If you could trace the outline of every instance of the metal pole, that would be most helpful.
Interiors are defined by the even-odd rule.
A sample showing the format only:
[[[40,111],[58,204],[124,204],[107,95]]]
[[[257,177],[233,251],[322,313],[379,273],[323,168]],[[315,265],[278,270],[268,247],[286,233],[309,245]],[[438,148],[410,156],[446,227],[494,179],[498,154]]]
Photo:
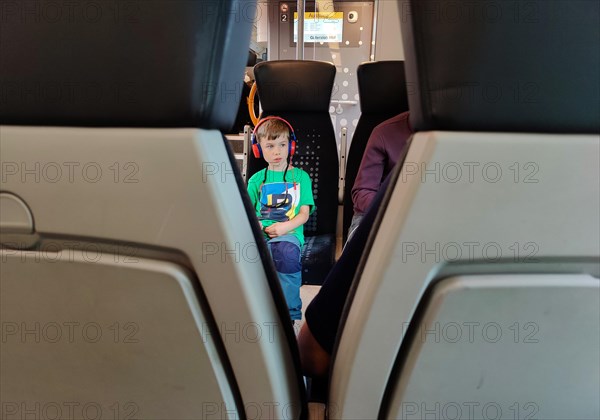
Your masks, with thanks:
[[[304,60],[304,26],[305,4],[305,0],[297,0],[298,25],[297,32],[298,34],[297,38],[296,53],[296,60]]]
[[[377,26],[379,6],[379,0],[375,0],[374,3],[373,19],[372,28],[372,35],[370,53],[369,57],[369,61],[375,61],[376,46],[377,32]]]

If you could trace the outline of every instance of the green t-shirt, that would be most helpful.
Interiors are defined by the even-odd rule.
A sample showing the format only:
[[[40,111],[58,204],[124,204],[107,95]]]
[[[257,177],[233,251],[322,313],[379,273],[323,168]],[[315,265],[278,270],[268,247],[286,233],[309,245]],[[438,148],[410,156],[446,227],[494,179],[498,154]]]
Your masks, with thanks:
[[[315,207],[310,176],[303,169],[293,168],[287,170],[285,184],[283,179],[284,171],[273,171],[265,169],[254,174],[248,182],[248,192],[256,213],[264,228],[276,223],[290,220],[298,214],[301,206],[306,205],[310,207],[309,214],[313,212]],[[303,224],[288,233],[297,237],[302,246],[304,243]],[[265,170],[267,172],[265,181]]]

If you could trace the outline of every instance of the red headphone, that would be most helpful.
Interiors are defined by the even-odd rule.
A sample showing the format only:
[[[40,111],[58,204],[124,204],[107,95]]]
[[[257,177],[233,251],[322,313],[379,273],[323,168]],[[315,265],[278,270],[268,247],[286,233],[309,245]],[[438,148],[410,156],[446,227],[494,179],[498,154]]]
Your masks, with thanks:
[[[290,131],[289,136],[289,144],[288,153],[290,160],[294,154],[296,150],[296,145],[297,141],[295,133],[293,128],[290,123],[286,120],[280,117],[274,116],[270,116],[262,119],[258,122],[252,133],[251,141],[253,154],[257,158],[262,157],[262,150],[257,138],[256,132],[260,125],[269,120],[279,120],[283,122],[288,126]]]

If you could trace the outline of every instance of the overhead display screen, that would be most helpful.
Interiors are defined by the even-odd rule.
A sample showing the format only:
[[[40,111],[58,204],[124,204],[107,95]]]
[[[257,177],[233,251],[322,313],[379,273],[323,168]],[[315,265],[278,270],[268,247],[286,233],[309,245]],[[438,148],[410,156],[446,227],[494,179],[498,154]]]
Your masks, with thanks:
[[[343,36],[343,12],[305,12],[304,25],[304,43],[319,42],[342,42]],[[298,36],[298,13],[294,11],[294,31],[293,42],[296,43]]]

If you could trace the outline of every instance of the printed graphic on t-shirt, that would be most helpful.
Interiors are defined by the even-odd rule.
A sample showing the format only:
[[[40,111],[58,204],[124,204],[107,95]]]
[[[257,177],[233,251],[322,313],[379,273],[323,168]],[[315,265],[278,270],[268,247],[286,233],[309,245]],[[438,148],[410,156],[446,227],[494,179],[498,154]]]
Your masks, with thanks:
[[[300,197],[300,186],[296,183],[281,183],[275,183],[263,184],[261,188],[260,199],[261,207],[260,214],[262,219],[267,219],[279,222],[287,221],[294,217],[297,212],[297,208]]]

